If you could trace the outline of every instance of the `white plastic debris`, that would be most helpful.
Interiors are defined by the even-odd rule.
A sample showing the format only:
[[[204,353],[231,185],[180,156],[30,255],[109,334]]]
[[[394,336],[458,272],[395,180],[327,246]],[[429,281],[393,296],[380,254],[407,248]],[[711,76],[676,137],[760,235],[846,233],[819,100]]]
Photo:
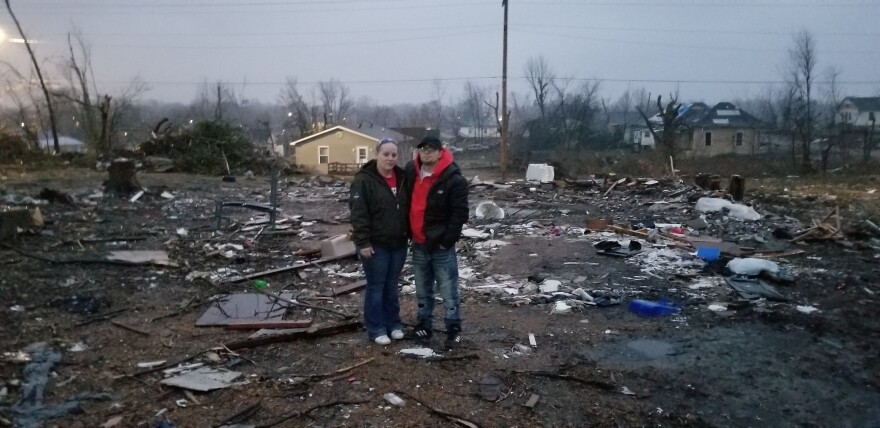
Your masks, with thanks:
[[[177,235],[184,237],[188,236],[188,230],[185,228],[177,228],[176,231]]]
[[[563,301],[556,301],[554,307],[551,311],[551,314],[566,314],[571,312],[572,308],[572,307],[565,302]]]
[[[387,393],[382,397],[391,404],[398,407],[402,407],[405,405],[405,401],[395,394],[393,393]]]
[[[174,199],[174,195],[171,193],[167,191],[163,191],[159,196],[165,199]]]
[[[625,395],[637,395],[627,387],[625,386],[623,387],[622,388],[621,393]]]
[[[153,368],[161,365],[166,363],[167,360],[159,360],[157,361],[141,362],[137,363],[137,367],[140,368]]]
[[[88,349],[87,345],[86,345],[82,342],[77,342],[70,348],[70,352],[82,352]]]
[[[774,274],[779,273],[779,267],[777,263],[767,260],[755,258],[737,258],[732,260],[727,264],[727,268],[734,274],[755,276],[764,271]]]
[[[144,190],[140,190],[131,197],[130,200],[131,203],[135,202],[145,193]]]
[[[702,212],[717,212],[728,208],[730,217],[747,221],[753,221],[760,220],[762,216],[753,209],[745,205],[732,203],[725,199],[704,197],[699,199],[696,204],[695,209]]]
[[[462,236],[468,238],[485,239],[490,237],[489,233],[484,232],[471,228],[466,228],[462,230]]]
[[[731,217],[746,221],[755,221],[759,220],[763,217],[752,208],[745,205],[739,204],[731,204],[729,208],[730,208],[728,215]]]
[[[802,313],[807,314],[809,314],[820,311],[818,309],[812,306],[810,306],[796,305],[796,310]]]
[[[423,358],[435,357],[439,357],[441,355],[436,353],[433,349],[429,348],[405,348],[407,349],[402,349],[397,353],[407,356],[413,356]]]
[[[719,304],[711,304],[708,306],[708,310],[715,312],[719,312],[728,310],[727,309],[727,307],[723,305]]]
[[[527,169],[526,176],[526,180],[531,181],[538,181],[544,183],[552,182],[554,179],[554,168],[546,164],[529,164]]]
[[[576,288],[578,289],[573,290],[572,294],[576,295],[580,300],[587,302],[592,302],[595,300],[594,299],[591,295],[581,288]]]
[[[475,215],[477,219],[487,219],[500,220],[504,218],[505,214],[504,210],[497,205],[493,202],[489,201],[485,201],[478,204],[475,209]]]
[[[539,288],[542,293],[553,293],[558,291],[561,285],[561,281],[548,279],[549,280],[544,280],[540,285],[539,283]]]

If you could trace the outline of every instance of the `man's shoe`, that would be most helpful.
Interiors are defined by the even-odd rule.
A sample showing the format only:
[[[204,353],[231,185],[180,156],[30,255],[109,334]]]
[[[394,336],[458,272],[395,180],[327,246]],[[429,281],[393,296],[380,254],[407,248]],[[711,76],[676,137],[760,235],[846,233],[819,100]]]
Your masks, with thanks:
[[[461,339],[461,333],[459,328],[449,328],[447,331],[447,338],[445,344],[448,349],[456,348],[460,345]]]
[[[407,333],[405,338],[409,340],[425,340],[430,339],[433,333],[431,329],[424,326],[425,325],[420,324],[412,330]]]
[[[382,335],[375,338],[374,341],[376,344],[383,345],[388,345],[391,343],[391,339],[386,335]]]
[[[402,330],[398,329],[391,331],[391,338],[395,340],[400,340],[404,338],[404,334]]]

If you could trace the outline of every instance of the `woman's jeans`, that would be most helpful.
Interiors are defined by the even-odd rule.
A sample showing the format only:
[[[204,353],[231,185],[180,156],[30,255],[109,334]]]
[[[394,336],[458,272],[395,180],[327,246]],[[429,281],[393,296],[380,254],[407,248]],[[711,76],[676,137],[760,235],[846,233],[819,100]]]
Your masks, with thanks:
[[[364,268],[367,283],[364,300],[364,323],[369,335],[370,339],[389,334],[393,331],[402,329],[400,314],[399,291],[399,276],[402,270],[406,258],[407,248],[403,247],[395,249],[377,246],[372,246],[374,253],[368,260],[361,257],[358,248],[358,253]]]

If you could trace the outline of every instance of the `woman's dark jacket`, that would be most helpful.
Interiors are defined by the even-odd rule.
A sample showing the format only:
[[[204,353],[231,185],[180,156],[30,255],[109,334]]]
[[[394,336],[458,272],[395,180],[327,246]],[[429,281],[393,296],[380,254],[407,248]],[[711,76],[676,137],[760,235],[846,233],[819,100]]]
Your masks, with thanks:
[[[395,195],[378,171],[376,160],[371,160],[362,167],[355,176],[351,186],[349,202],[353,232],[353,240],[358,248],[368,247],[373,245],[391,248],[405,247],[408,242],[408,214],[405,203],[402,203],[405,174],[402,168],[395,166],[398,193]]]

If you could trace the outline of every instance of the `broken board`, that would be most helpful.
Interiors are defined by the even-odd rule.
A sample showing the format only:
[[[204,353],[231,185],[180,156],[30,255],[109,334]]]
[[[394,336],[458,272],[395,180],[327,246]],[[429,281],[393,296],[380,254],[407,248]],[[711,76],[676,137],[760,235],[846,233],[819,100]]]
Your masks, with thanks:
[[[196,323],[196,326],[227,326],[235,323],[269,321],[281,321],[288,308],[289,304],[260,293],[227,294],[213,302]],[[287,299],[292,299],[292,293],[284,293],[280,296]]]
[[[222,369],[206,367],[201,367],[194,371],[162,380],[161,384],[178,387],[191,390],[205,392],[213,390],[226,388],[234,385],[233,381],[241,375],[241,373]]]
[[[172,261],[171,261],[167,252],[159,250],[153,251],[148,250],[144,251],[112,251],[106,256],[106,260],[127,262],[132,264],[143,265],[147,265],[151,264],[155,265],[176,267],[178,265]]]
[[[739,294],[743,299],[753,300],[763,297],[775,301],[789,301],[772,286],[763,280],[756,279],[730,278],[725,278],[725,282]]]

